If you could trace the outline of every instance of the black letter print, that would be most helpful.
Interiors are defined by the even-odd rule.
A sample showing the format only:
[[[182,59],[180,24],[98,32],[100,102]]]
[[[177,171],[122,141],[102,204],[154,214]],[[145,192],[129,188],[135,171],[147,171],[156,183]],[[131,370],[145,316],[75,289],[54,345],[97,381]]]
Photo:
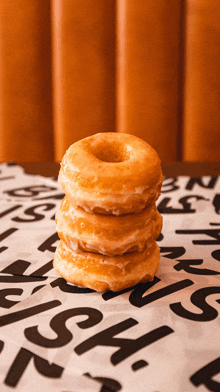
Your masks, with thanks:
[[[0,341],[0,354],[3,350],[4,346],[4,343],[1,339]]]
[[[3,273],[15,275],[23,275],[24,273],[31,264],[30,262],[23,260],[19,259],[12,263],[1,271]],[[46,263],[42,266],[33,272],[32,272],[30,276],[42,277],[45,274],[53,268],[53,263],[52,265],[53,260],[50,260],[50,261]]]
[[[117,381],[113,379],[105,377],[93,377],[89,374],[91,373],[85,373],[84,376],[86,376],[99,382],[102,384],[102,390],[101,388],[100,392],[116,392],[120,391],[122,387],[120,383]]]
[[[1,218],[14,211],[17,209],[20,209],[18,208],[22,207],[21,203],[20,205],[15,205],[15,206],[10,208],[6,210],[1,213],[0,214],[0,218]]]
[[[60,378],[62,373],[64,369],[61,367],[53,363],[51,364],[46,360],[31,352],[23,348],[21,348],[18,353],[14,361],[11,366],[7,375],[4,381],[5,384],[9,386],[14,387],[17,385],[29,363],[33,357],[35,367],[40,374],[46,377],[53,378]]]
[[[12,175],[10,176],[0,177],[0,181],[1,181],[9,180],[10,178],[10,180],[15,178],[14,174],[12,177]],[[2,171],[0,171],[0,174],[2,174]]]
[[[42,214],[36,213],[35,210],[41,207],[45,207],[41,210],[46,211],[48,211],[56,207],[56,205],[51,203],[45,203],[47,204],[42,204],[36,205],[25,210],[24,213],[25,214],[28,216],[32,216],[34,218],[30,219],[21,218],[18,216],[12,219],[13,221],[18,222],[35,222],[44,219],[44,215]]]
[[[22,283],[23,287],[23,288],[9,288],[1,289],[0,292],[0,307],[9,309],[20,301],[13,301],[6,298],[7,296],[14,295],[20,296],[22,295],[24,286],[26,282],[41,282],[45,280],[46,278],[33,277],[25,276],[12,276],[2,275],[4,276],[0,276],[0,282],[9,283]],[[39,289],[38,285],[36,288],[35,286],[35,290]],[[42,287],[41,285],[40,288]]]
[[[186,279],[179,282],[174,283],[167,286],[151,293],[143,297],[143,295],[145,292],[147,287],[146,284],[142,284],[138,285],[136,289],[130,294],[129,300],[132,305],[140,308],[146,305],[163,297],[171,294],[178,291],[190,286],[194,284],[195,283],[188,279]],[[152,287],[152,285],[160,281],[160,279],[156,277],[155,277],[153,282],[150,283]]]
[[[16,322],[43,312],[61,305],[61,302],[57,300],[54,300],[28,308],[18,311],[0,316],[0,327],[2,327]]]
[[[213,200],[213,205],[215,209],[216,214],[220,214],[220,194],[216,194]]]
[[[19,229],[15,228],[11,228],[0,234],[0,242],[4,240],[4,239],[8,237]],[[0,249],[0,253],[7,249],[9,247],[1,247]]]
[[[33,272],[32,272],[30,276],[37,276],[41,277],[42,276],[52,269],[53,269],[53,259],[43,265],[39,268]]]
[[[9,289],[4,289],[0,290],[0,307],[3,308],[9,309],[10,308],[19,302],[21,301],[15,301],[9,300],[5,297],[12,295],[20,295],[23,293],[23,289],[19,288],[7,288]]]
[[[12,263],[1,271],[3,273],[15,275],[23,275],[23,274],[26,270],[31,264],[30,262],[23,260],[19,259]]]
[[[8,190],[3,192],[11,196],[18,197],[33,197],[43,192],[47,192],[52,191],[57,189],[57,188],[44,185],[36,185],[32,186],[24,187]]]
[[[199,186],[204,188],[213,189],[216,183],[217,179],[217,177],[212,177],[207,185],[205,185],[203,181],[205,181],[200,177],[194,177],[192,178],[191,178],[186,186],[187,191],[188,190],[192,190],[195,185],[195,184],[199,185]]]
[[[116,297],[125,293],[129,291],[134,290],[139,292],[139,290],[144,290],[144,292],[148,290],[155,284],[161,280],[155,276],[152,282],[149,281],[145,283],[139,283],[136,285],[117,292],[108,291],[102,294],[102,298],[106,301]]]
[[[94,292],[94,290],[87,288],[80,287],[68,284],[68,283],[65,279],[61,278],[58,278],[50,284],[52,285],[50,286],[55,287],[59,287],[59,288],[62,292],[75,293],[82,293],[82,294]]]
[[[197,387],[201,385],[202,384],[204,384],[209,391],[218,392],[220,391],[220,383],[216,381],[215,381],[211,378],[220,372],[220,357],[219,357],[205,366],[201,369],[191,376],[190,381]]]
[[[121,347],[116,352],[112,354],[111,359],[112,364],[116,365],[130,356],[141,349],[160,339],[173,332],[175,332],[167,326],[162,326],[149,332],[142,336],[136,339],[120,338],[113,337],[139,323],[134,319],[130,318],[121,322],[98,333],[80,344],[75,348],[75,352],[79,355],[83,354],[88,351],[97,346],[102,346]]]
[[[216,249],[218,250],[214,250],[211,255],[212,255],[212,256],[215,260],[220,261],[220,249]]]
[[[115,292],[111,291],[110,290],[105,292],[102,294],[102,298],[106,301],[121,295],[125,293],[134,289],[135,287],[140,285],[142,283],[138,283],[137,285],[130,287],[127,288],[123,290]],[[149,283],[151,284],[151,282],[146,282]]]
[[[89,316],[86,320],[76,323],[81,329],[89,328],[97,324],[102,320],[103,316],[101,312],[95,309],[94,308],[83,308],[75,308],[66,310],[54,316],[51,321],[50,324],[51,329],[57,334],[57,338],[53,339],[48,339],[41,335],[38,331],[38,326],[29,327],[25,329],[24,333],[27,339],[31,342],[38,345],[43,347],[54,348],[61,347],[67,344],[71,341],[73,336],[71,332],[66,328],[65,324],[68,319],[72,317],[83,315]]]
[[[49,250],[49,251],[54,253],[56,250],[56,246],[51,246],[59,240],[59,238],[57,232],[56,232],[47,239],[41,244],[38,248],[39,251],[43,252],[47,250]]]
[[[161,201],[158,205],[158,207],[157,207],[159,212],[165,214],[181,214],[194,213],[197,211],[196,210],[191,208],[191,203],[188,201],[191,199],[196,199],[196,201],[201,200],[209,200],[201,196],[193,195],[188,195],[190,196],[186,196],[179,199],[179,202],[182,206],[182,208],[173,208],[172,206],[168,206],[169,201],[170,203],[171,198],[167,197],[162,200]]]
[[[184,247],[160,247],[160,252],[163,253],[169,253],[166,255],[162,255],[165,257],[171,259],[176,259],[180,257],[185,254],[186,251]]]
[[[197,314],[187,310],[182,306],[181,302],[177,302],[170,305],[171,310],[177,315],[183,318],[184,318],[195,321],[202,322],[214,320],[218,315],[218,314],[217,310],[208,304],[207,304],[205,300],[208,295],[219,293],[220,295],[220,286],[215,286],[211,287],[208,287],[200,289],[194,292],[191,296],[191,302],[196,306],[204,312],[202,313]],[[216,302],[220,303],[220,299],[216,301]]]
[[[212,238],[216,239],[214,240],[192,240],[192,242],[196,245],[219,245],[220,243],[220,229],[203,229],[199,230],[176,230],[176,234],[204,234],[211,237]]]
[[[179,186],[175,184],[178,182],[178,179],[174,177],[167,177],[163,179],[162,187],[161,192],[162,193],[164,193],[174,191],[180,188],[179,187]],[[163,189],[166,188],[168,189]]]
[[[178,271],[183,270],[188,273],[192,274],[201,275],[219,275],[220,273],[216,271],[204,268],[205,269],[195,268],[190,266],[195,265],[200,265],[204,262],[203,261],[202,259],[188,259],[184,260],[175,260],[179,262],[174,267],[174,269]]]

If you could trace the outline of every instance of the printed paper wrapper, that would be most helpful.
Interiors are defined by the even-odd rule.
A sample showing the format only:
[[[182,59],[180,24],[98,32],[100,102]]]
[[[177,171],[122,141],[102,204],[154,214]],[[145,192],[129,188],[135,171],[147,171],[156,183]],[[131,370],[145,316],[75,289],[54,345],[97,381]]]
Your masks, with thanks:
[[[72,285],[60,277],[53,268],[52,261],[59,241],[56,231],[54,215],[64,195],[55,180],[26,174],[18,165],[0,164],[0,182],[1,186],[0,195],[1,204],[0,211],[0,341],[1,377],[2,391],[47,391],[73,392],[78,391],[163,392],[220,391],[220,219],[220,177],[192,178],[188,177],[164,178],[162,192],[157,204],[158,209],[163,216],[163,230],[157,241],[161,251],[160,267],[153,281],[138,285],[118,293],[108,292],[104,294]]]

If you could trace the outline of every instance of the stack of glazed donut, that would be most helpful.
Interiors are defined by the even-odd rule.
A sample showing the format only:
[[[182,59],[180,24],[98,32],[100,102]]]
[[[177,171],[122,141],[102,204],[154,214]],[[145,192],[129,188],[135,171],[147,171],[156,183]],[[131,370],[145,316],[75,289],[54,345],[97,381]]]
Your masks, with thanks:
[[[61,240],[56,251],[54,261],[54,267],[62,277],[73,284],[103,292],[107,290],[119,291],[139,283],[153,280],[155,274],[159,266],[160,254],[156,240],[162,230],[162,218],[157,210],[155,202],[159,198],[163,177],[159,157],[154,149],[138,137],[131,135],[113,132],[114,133],[99,133],[76,142],[67,150],[62,161],[58,179],[65,196],[56,214],[57,231]]]

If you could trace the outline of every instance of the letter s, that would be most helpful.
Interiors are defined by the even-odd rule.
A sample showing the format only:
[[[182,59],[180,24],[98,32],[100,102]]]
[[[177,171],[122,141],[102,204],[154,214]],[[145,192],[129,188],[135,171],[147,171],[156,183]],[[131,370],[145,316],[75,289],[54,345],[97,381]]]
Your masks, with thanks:
[[[33,326],[25,329],[24,332],[25,335],[28,340],[33,343],[43,347],[52,348],[62,347],[70,342],[73,336],[71,332],[66,328],[65,324],[68,319],[75,316],[83,315],[87,315],[89,317],[85,320],[77,323],[78,326],[82,329],[89,328],[97,324],[102,320],[103,316],[101,312],[96,309],[87,307],[81,307],[79,308],[74,308],[63,311],[56,315],[51,319],[50,326],[54,332],[58,335],[56,339],[48,339],[41,335],[38,331],[38,326]]]
[[[207,296],[218,293],[220,294],[220,286],[211,286],[213,287],[208,287],[199,289],[192,294],[191,297],[191,302],[196,306],[204,312],[202,313],[197,314],[187,310],[182,306],[181,302],[174,303],[170,305],[171,310],[177,315],[184,318],[195,321],[203,322],[207,321],[211,321],[215,319],[218,315],[218,314],[217,310],[208,304],[205,300]],[[220,304],[220,299],[216,301]]]

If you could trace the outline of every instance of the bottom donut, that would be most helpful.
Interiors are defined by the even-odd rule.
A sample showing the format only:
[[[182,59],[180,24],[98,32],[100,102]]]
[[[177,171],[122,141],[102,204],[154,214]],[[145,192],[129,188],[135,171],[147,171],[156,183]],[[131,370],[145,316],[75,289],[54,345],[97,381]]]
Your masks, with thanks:
[[[90,252],[74,252],[61,240],[56,251],[53,263],[55,270],[64,278],[68,281],[76,285],[93,289],[100,292],[104,292],[108,290],[115,291],[120,291],[126,288],[131,287],[140,282],[152,281],[159,266],[160,256],[160,251],[156,241],[150,241],[142,252],[137,252],[127,253],[121,256],[106,256],[101,254]]]

